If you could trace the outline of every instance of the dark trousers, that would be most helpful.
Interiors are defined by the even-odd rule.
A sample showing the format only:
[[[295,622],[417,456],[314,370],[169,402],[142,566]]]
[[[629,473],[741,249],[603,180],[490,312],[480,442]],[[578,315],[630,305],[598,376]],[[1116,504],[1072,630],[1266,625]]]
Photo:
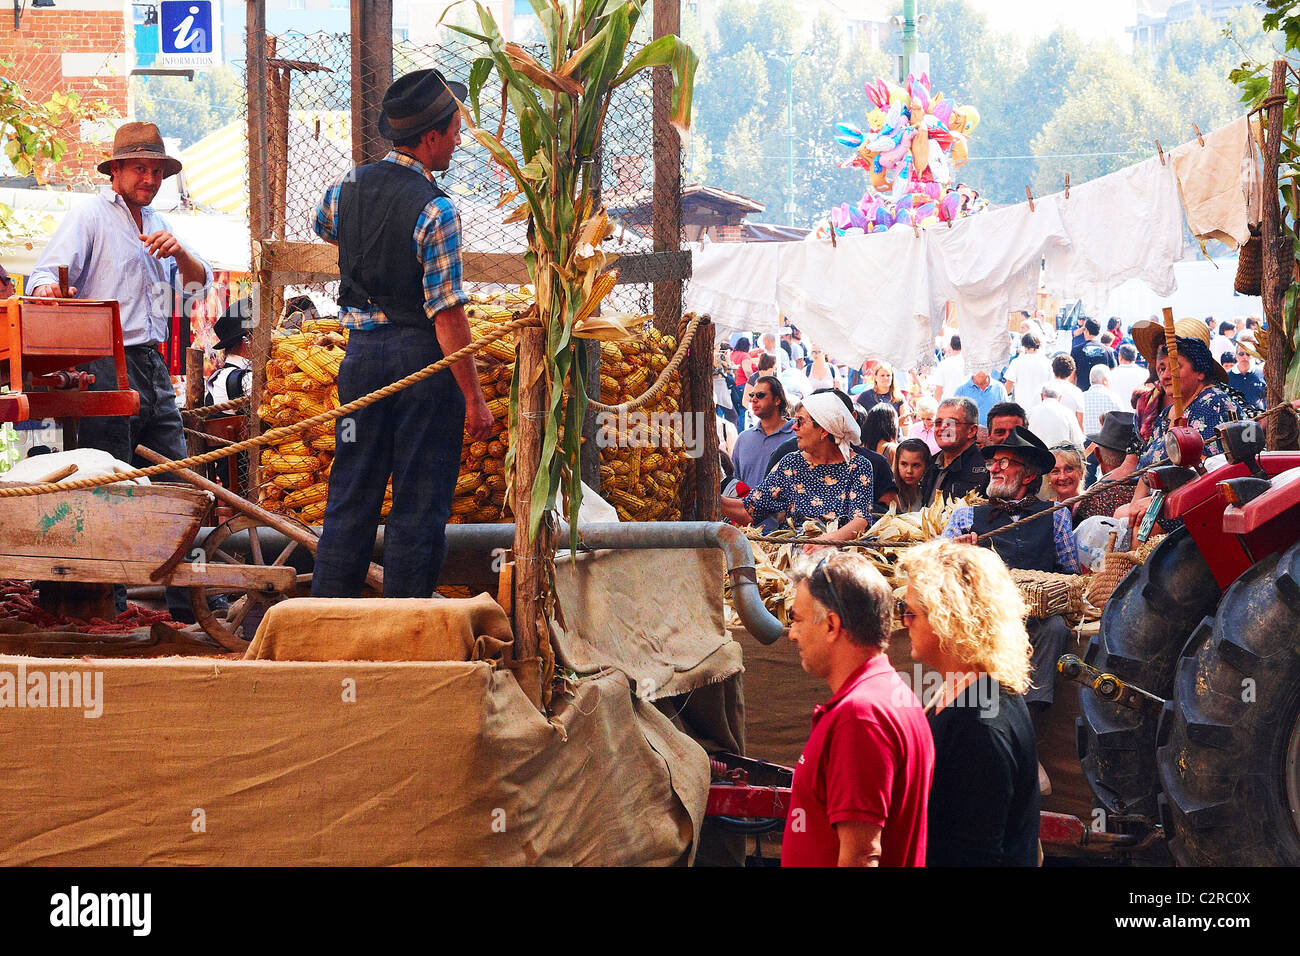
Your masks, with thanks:
[[[137,392],[140,398],[140,410],[132,417],[85,417],[78,420],[77,440],[79,447],[103,450],[136,467],[145,467],[153,463],[134,455],[138,444],[173,459],[183,459],[188,454],[175,394],[167,366],[154,346],[128,346],[125,352],[128,382],[125,386]],[[95,375],[92,391],[118,389],[113,358],[105,357],[79,367]],[[191,623],[195,620],[187,589],[168,587],[165,592],[168,611],[174,620]],[[115,602],[119,613],[127,609],[125,587],[117,586],[115,590]]]
[[[1056,665],[1069,643],[1072,633],[1060,615],[1047,618],[1028,618],[1025,623],[1032,649],[1031,662],[1031,680],[1033,685],[1024,697],[1029,704],[1038,703],[1048,707],[1054,700],[1054,686],[1057,673]]]
[[[445,530],[459,469],[465,414],[465,401],[449,369],[336,422],[336,451],[330,478],[329,499],[312,580],[312,597],[359,597],[374,544],[387,480],[392,476],[394,502],[386,523],[384,551],[384,597],[430,597],[435,589],[446,553]],[[338,378],[339,400],[345,404],[437,361],[443,356],[431,324],[427,329],[395,326],[352,332]]]

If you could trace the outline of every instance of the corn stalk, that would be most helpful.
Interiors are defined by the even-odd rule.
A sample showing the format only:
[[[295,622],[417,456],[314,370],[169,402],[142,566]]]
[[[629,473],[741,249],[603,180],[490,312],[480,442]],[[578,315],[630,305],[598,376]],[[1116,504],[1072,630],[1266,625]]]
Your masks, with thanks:
[[[579,458],[582,426],[586,411],[586,350],[575,340],[574,325],[594,312],[613,283],[610,276],[597,279],[617,258],[600,247],[613,230],[606,210],[594,208],[596,157],[609,104],[616,89],[649,68],[668,67],[673,78],[671,123],[683,132],[688,127],[697,56],[678,36],[654,39],[628,61],[627,47],[647,0],[529,0],[541,23],[549,67],[520,46],[505,41],[490,11],[474,0],[481,30],[448,24],[448,28],[480,42],[483,52],[472,64],[462,111],[466,131],[512,176],[516,188],[502,204],[517,200],[506,221],[528,221],[529,249],[526,256],[539,314],[547,333],[545,368],[550,388],[538,476],[527,505],[530,530],[535,534],[563,488],[575,545],[581,491]],[[500,98],[517,121],[521,156],[516,156],[502,143],[505,121],[494,131],[483,128],[481,102],[495,72],[500,84]],[[506,469],[511,470],[517,433],[518,375],[511,388],[511,448]]]

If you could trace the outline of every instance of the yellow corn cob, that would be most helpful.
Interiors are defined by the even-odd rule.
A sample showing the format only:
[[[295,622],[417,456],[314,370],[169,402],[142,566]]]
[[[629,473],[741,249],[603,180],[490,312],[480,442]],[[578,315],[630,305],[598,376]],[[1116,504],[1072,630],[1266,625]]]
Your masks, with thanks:
[[[313,451],[306,446],[301,440],[296,439],[277,446],[277,451],[282,455],[312,455]]]
[[[471,493],[483,484],[484,479],[482,474],[477,472],[468,472],[460,475],[457,480],[454,492],[454,497],[458,498]]]
[[[313,347],[298,359],[298,368],[323,386],[331,386],[336,382],[339,368],[346,353],[342,349]]]
[[[318,523],[324,518],[327,506],[325,501],[320,501],[306,506],[302,508],[299,514],[300,520],[308,524],[313,524]]]
[[[510,405],[508,397],[494,399],[487,403],[489,410],[494,418],[503,418],[509,414]]]
[[[500,441],[493,440],[489,443],[487,449],[487,453],[489,457],[501,459],[505,456],[507,450],[505,444]]]
[[[311,447],[319,451],[333,452],[336,448],[334,432],[332,428],[329,431],[316,437],[311,440]]]
[[[454,499],[451,508],[451,514],[454,516],[463,516],[472,513],[477,507],[477,501],[471,496]]]
[[[284,497],[285,506],[291,508],[297,508],[320,502],[326,501],[328,494],[328,482],[319,481],[307,487],[293,491]]]
[[[276,474],[273,477],[274,487],[291,490],[304,488],[317,482],[316,472],[296,472],[292,473]]]
[[[318,471],[321,466],[320,460],[314,456],[284,456],[271,452],[268,460],[266,451],[263,454],[262,467],[274,474],[281,474]]]

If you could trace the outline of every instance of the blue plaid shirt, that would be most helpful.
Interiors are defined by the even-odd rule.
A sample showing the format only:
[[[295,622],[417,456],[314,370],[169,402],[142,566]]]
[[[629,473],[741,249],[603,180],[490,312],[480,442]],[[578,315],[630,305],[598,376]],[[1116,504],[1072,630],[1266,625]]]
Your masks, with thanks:
[[[1053,538],[1055,546],[1057,571],[1061,573],[1078,574],[1080,570],[1077,548],[1070,511],[1063,508],[1053,512]],[[964,534],[970,533],[973,527],[973,508],[969,506],[962,506],[955,509],[942,533],[943,537],[952,539]]]
[[[424,308],[431,322],[440,311],[465,304],[470,300],[461,287],[462,268],[460,252],[461,232],[459,216],[449,199],[438,197],[431,201],[418,217],[412,237],[412,252],[423,265]],[[317,210],[314,229],[321,238],[334,243],[338,242],[338,205],[343,179],[329,187]],[[382,311],[342,307],[339,318],[341,323],[351,329],[373,329],[388,324],[389,320]],[[419,161],[393,149],[381,160],[416,170],[432,182],[433,176]]]

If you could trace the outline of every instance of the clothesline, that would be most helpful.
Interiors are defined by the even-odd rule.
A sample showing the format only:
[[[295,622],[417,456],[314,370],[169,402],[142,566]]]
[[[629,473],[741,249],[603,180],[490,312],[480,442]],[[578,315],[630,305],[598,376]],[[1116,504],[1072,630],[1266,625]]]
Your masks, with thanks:
[[[837,359],[854,365],[873,357],[908,369],[929,365],[948,301],[955,303],[968,371],[993,369],[1008,360],[1007,315],[1035,304],[1043,263],[1052,284],[1079,295],[1099,298],[1130,279],[1139,279],[1159,296],[1170,296],[1177,288],[1172,265],[1182,257],[1185,221],[1197,237],[1221,238],[1237,246],[1247,238],[1247,199],[1258,178],[1245,117],[1197,139],[1102,177],[1032,200],[986,211],[953,224],[919,231],[896,227],[884,233],[792,242],[707,244],[698,249],[685,303],[692,311],[707,312],[723,331],[773,331],[792,321]]]

